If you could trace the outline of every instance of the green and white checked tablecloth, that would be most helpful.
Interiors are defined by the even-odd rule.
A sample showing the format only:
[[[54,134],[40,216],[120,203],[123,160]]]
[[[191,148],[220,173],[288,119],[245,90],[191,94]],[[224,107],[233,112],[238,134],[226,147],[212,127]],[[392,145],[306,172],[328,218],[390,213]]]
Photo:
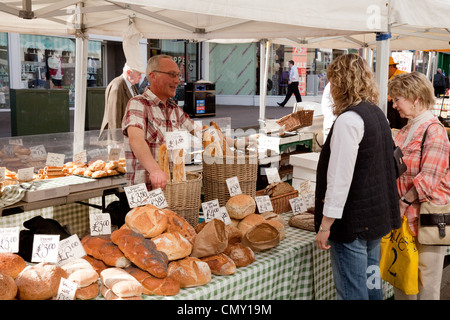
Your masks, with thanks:
[[[181,289],[179,294],[169,297],[143,295],[144,299],[211,300],[289,300],[333,299],[336,297],[328,251],[323,251],[316,248],[315,241],[315,233],[291,227],[286,224],[286,236],[277,247],[256,254],[255,262],[246,267],[238,268],[235,274],[228,276],[219,276],[213,275],[210,283],[198,287]],[[286,213],[281,215],[287,222],[292,213]]]

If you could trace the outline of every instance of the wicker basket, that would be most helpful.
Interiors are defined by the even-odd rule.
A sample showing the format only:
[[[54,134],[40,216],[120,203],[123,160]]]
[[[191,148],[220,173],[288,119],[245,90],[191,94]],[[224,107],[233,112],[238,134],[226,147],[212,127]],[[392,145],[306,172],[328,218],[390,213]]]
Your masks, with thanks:
[[[292,211],[289,201],[289,199],[295,198],[298,197],[298,190],[294,190],[294,191],[270,198],[272,204],[273,210],[275,213],[279,214],[287,212]],[[256,192],[256,196],[263,196],[265,195],[264,190],[259,190]]]
[[[219,158],[208,156],[204,154],[203,157],[203,184],[204,200],[205,202],[218,199],[220,206],[224,206],[230,197],[226,181],[229,178],[237,176],[242,193],[254,197],[256,193],[256,187],[258,168],[257,155],[228,156]]]
[[[199,212],[201,205],[201,198],[202,176],[200,173],[186,172],[186,181],[178,182],[173,183],[173,182],[168,183],[163,191],[167,203],[169,208],[184,218],[194,227],[199,223]]]
[[[313,122],[313,118],[314,110],[301,110],[292,113],[281,118],[276,121],[278,125],[283,126],[285,127],[284,131],[292,131],[297,129],[303,127],[311,126]]]

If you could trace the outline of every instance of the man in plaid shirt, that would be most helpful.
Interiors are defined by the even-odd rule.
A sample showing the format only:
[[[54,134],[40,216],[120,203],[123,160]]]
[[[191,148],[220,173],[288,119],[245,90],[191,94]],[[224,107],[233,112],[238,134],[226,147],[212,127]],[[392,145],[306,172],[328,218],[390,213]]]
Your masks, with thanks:
[[[127,172],[126,176],[128,185],[146,183],[148,190],[159,188],[164,188],[167,182],[167,176],[160,168],[156,160],[159,147],[164,143],[165,133],[180,130],[185,130],[193,134],[194,124],[188,116],[171,98],[175,96],[176,90],[180,80],[180,71],[172,57],[165,55],[158,55],[149,59],[146,70],[146,75],[150,85],[145,90],[143,94],[129,100],[123,119],[122,125]]]

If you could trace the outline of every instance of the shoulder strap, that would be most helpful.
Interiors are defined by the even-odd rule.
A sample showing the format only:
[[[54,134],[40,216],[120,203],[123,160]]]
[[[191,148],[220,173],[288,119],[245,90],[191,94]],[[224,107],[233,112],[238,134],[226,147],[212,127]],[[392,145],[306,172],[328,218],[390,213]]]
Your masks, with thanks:
[[[425,129],[422,141],[421,142],[421,151],[420,155],[421,153],[420,159],[421,157],[421,163],[422,161],[422,156],[424,143],[427,135],[427,131],[430,126],[434,124],[442,125],[442,124],[434,122],[430,124],[429,124],[427,128]]]

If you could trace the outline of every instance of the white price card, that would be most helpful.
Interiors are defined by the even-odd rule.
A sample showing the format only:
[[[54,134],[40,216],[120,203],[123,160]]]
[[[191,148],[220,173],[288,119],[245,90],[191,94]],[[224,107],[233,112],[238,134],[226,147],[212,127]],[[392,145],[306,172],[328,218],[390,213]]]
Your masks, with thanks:
[[[18,174],[18,180],[21,181],[29,181],[33,180],[34,176],[34,167],[29,167],[31,168],[26,168],[18,169],[17,176]]]
[[[45,149],[44,145],[36,145],[38,146],[33,146],[28,149],[30,149],[31,157],[35,160],[41,160],[46,159],[47,155],[46,149]]]
[[[263,195],[265,196],[256,196],[255,199],[258,209],[259,213],[269,212],[273,211],[273,207],[269,196],[267,195]]]
[[[165,135],[165,139],[168,151],[169,150],[174,150],[181,149],[188,150],[189,148],[189,136],[187,131],[175,131],[171,132],[166,132]]]
[[[111,148],[109,149],[108,160],[111,161],[115,161],[119,160],[120,156],[121,150],[120,148]]]
[[[227,225],[231,224],[231,220],[228,213],[226,209],[226,207],[220,207],[218,212],[215,216],[214,218],[217,219],[221,220]]]
[[[57,265],[61,266],[79,258],[81,258],[86,255],[86,253],[78,237],[75,233],[74,235],[60,241],[59,244],[59,249]]]
[[[56,295],[56,300],[75,300],[75,295],[78,288],[78,284],[74,282],[64,278],[61,278],[60,284],[58,290],[57,297]]]
[[[203,202],[202,205],[202,209],[204,216],[205,221],[208,222],[214,219],[216,216],[220,211],[220,207],[218,199],[217,199],[206,202]]]
[[[270,167],[272,168],[265,168],[265,171],[267,178],[269,184],[276,182],[280,182],[281,180],[279,174],[278,169],[274,167]]]
[[[93,235],[104,235],[111,234],[111,218],[109,213],[92,213],[89,218],[90,222],[90,234]]]
[[[56,263],[58,256],[58,247],[60,236],[58,235],[36,234],[35,233],[33,241],[33,248],[32,253],[31,262],[51,262]]]
[[[140,184],[124,187],[124,189],[130,208],[134,208],[140,206],[142,206],[149,203],[149,193],[148,191],[145,183],[140,183]]]
[[[47,155],[46,166],[49,166],[62,167],[64,164],[65,155],[64,154],[52,153],[49,152]]]
[[[238,179],[238,177],[236,176],[234,177],[233,177],[226,179],[227,186],[231,197],[237,195],[242,194],[242,193]]]
[[[87,161],[87,154],[86,150],[82,150],[82,151],[75,154],[74,154],[73,158],[73,162],[76,163],[86,163]]]
[[[315,207],[315,193],[313,192],[309,192],[301,195],[303,196],[307,208]]]
[[[310,192],[310,181],[308,180],[304,180],[306,181],[301,182],[299,187],[300,189],[300,194],[302,194],[302,195],[307,193]]]
[[[6,167],[0,167],[0,182],[3,182],[5,180],[6,174]]]
[[[261,150],[272,150],[276,152],[277,153],[279,153],[280,138],[278,137],[273,137],[262,134],[260,134],[258,140],[258,149]]]
[[[15,138],[17,139],[9,139],[9,143],[10,145],[14,145],[23,146],[23,140],[19,138]]]
[[[149,203],[155,206],[159,209],[162,209],[168,207],[164,194],[161,188],[159,188],[149,191]]]
[[[17,253],[19,250],[19,236],[20,228],[18,227],[12,227],[10,228],[0,228],[0,253],[7,253],[5,252],[13,253]]]
[[[306,212],[307,208],[306,204],[302,196],[300,196],[295,198],[289,199],[289,202],[290,204],[294,215],[297,214],[304,212]]]

